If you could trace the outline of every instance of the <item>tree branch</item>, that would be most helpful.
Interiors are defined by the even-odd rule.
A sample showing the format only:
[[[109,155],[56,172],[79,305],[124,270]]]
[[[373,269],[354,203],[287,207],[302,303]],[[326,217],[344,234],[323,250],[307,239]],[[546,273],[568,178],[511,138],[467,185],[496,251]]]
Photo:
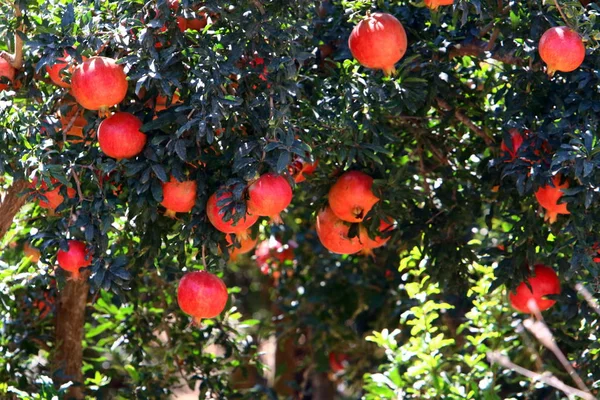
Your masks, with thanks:
[[[21,19],[15,33],[15,40],[14,53],[12,54],[4,51],[0,52],[0,56],[4,59],[14,68],[18,70],[22,68],[23,64],[23,47],[24,43],[22,38],[19,33],[24,33],[24,25]],[[20,19],[22,15],[21,10],[16,0],[14,4],[15,13],[15,17]]]
[[[27,201],[27,196],[21,196],[21,194],[29,185],[27,181],[23,180],[16,180],[8,190],[0,203],[0,239],[4,236],[11,226],[15,216],[21,208]]]
[[[436,96],[435,100],[438,106],[438,110],[445,111],[454,111],[454,117],[466,126],[470,130],[483,139],[488,146],[494,142],[492,138],[481,128],[474,123],[471,119],[464,114],[458,109],[454,109],[444,100]]]

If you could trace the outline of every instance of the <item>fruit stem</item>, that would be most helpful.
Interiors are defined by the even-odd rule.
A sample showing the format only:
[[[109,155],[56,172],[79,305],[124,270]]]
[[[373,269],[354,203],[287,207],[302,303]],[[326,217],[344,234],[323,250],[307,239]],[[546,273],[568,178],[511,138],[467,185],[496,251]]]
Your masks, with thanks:
[[[198,328],[200,328],[202,324],[202,318],[200,317],[193,317],[192,324],[193,325]]]
[[[383,72],[385,76],[390,77],[395,75],[396,71],[395,66],[393,65],[390,67],[383,68]]]
[[[547,69],[547,75],[551,78],[553,77],[556,71],[557,70],[551,69],[549,66]]]
[[[174,219],[176,218],[176,212],[173,210],[167,209],[164,215],[167,217]]]
[[[281,214],[275,214],[275,215],[270,217],[272,224],[278,225],[282,225],[283,223],[283,221],[280,215]]]

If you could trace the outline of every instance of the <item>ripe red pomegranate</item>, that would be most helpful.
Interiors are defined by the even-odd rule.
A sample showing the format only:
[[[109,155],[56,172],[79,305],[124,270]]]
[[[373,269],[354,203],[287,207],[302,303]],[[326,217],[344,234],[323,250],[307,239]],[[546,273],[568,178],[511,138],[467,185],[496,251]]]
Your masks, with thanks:
[[[567,203],[558,203],[563,195],[561,189],[565,189],[569,187],[569,183],[566,179],[561,185],[562,176],[557,175],[552,178],[552,182],[554,186],[548,185],[543,186],[538,189],[535,194],[536,198],[541,206],[546,210],[545,220],[552,224],[557,220],[557,214],[571,214],[567,209]]]
[[[59,250],[57,253],[57,262],[60,267],[65,270],[71,272],[71,279],[76,280],[80,279],[79,269],[90,265],[92,260],[86,247],[85,243],[75,240],[68,240],[68,251]]]
[[[186,181],[180,182],[171,176],[169,182],[165,183],[162,183],[163,195],[163,200],[161,203],[168,211],[164,214],[170,217],[174,217],[176,212],[190,212],[193,208],[196,202],[197,186],[197,181]]]
[[[341,372],[345,370],[349,364],[349,358],[347,354],[341,353],[329,352],[329,364],[332,372],[337,373]]]
[[[231,245],[230,250],[229,256],[231,261],[236,261],[239,255],[248,253],[255,248],[258,242],[258,236],[255,240],[250,237],[246,238],[237,240],[236,241],[240,246],[239,248],[234,246],[232,240],[231,235],[227,234],[226,239],[227,243]]]
[[[283,211],[290,203],[292,199],[292,189],[287,179],[280,175],[272,173],[265,173],[253,183],[249,186],[248,191],[249,198],[247,203],[248,209],[248,213],[260,216],[270,217],[274,223],[282,223],[279,213]]]
[[[577,32],[565,26],[549,28],[541,37],[538,50],[541,58],[547,65],[547,72],[551,77],[556,71],[567,72],[571,72],[578,68],[582,63],[585,57],[585,47],[581,38]]]
[[[433,10],[435,10],[440,6],[452,5],[453,4],[453,0],[424,0],[425,6]]]
[[[1,58],[0,59],[0,78],[4,77],[8,79],[11,83],[14,79],[16,75],[16,71],[5,59]],[[0,83],[0,91],[6,90],[8,88],[8,84]]]
[[[165,96],[159,95],[156,97],[155,104],[155,112],[159,112],[164,110],[168,108],[167,104],[169,99]],[[175,92],[171,100],[170,106],[173,106],[177,104],[181,104],[180,96],[179,96],[178,92]]]
[[[78,107],[72,107],[66,115],[61,115],[60,112],[58,113],[59,117],[62,127],[63,132],[67,130],[65,133],[69,142],[73,144],[82,143],[84,138],[84,127],[88,124],[86,119],[80,112],[77,116],[78,111]],[[72,137],[77,137],[81,139],[75,139]]]
[[[54,210],[62,204],[65,198],[60,194],[61,184],[57,184],[59,180],[52,178],[51,181],[52,185],[56,185],[54,189],[48,191],[48,186],[45,181],[42,181],[40,186],[39,193],[46,197],[47,200],[39,199],[39,206],[45,209]],[[69,198],[74,198],[76,193],[75,189],[71,188],[67,188],[67,194]],[[37,177],[32,180],[31,188],[35,189],[38,181]]]
[[[57,58],[57,62],[51,66],[46,66],[46,70],[52,82],[56,85],[65,88],[70,88],[71,84],[65,81],[64,72],[65,70],[71,73],[73,72],[73,66],[67,68],[73,60],[69,54],[64,50],[64,56]],[[87,60],[87,57],[83,57],[83,61]]]
[[[228,299],[227,287],[220,278],[206,271],[193,271],[185,274],[179,283],[177,294],[178,303],[182,311],[193,317],[194,324],[199,325],[202,319],[213,318],[219,315],[224,309]]]
[[[361,225],[359,229],[359,239],[363,246],[362,253],[366,255],[373,255],[372,249],[378,248],[383,246],[389,241],[390,237],[377,236],[373,239],[369,237],[368,229],[365,226]],[[395,220],[391,219],[387,220],[385,219],[380,219],[379,232],[386,233],[394,229]]]
[[[329,194],[329,205],[337,217],[348,222],[361,222],[374,205],[380,199],[374,195],[372,191],[373,178],[360,171],[350,171],[343,174],[330,189]]]
[[[520,312],[527,313],[533,313],[533,304],[528,304],[531,300],[541,312],[548,309],[557,301],[545,298],[546,295],[561,294],[560,282],[556,273],[552,268],[541,264],[534,265],[534,276],[527,279],[531,287],[531,291],[525,282],[521,282],[517,288],[515,293],[511,292],[509,295],[511,306]]]
[[[232,233],[238,235],[241,240],[248,237],[247,229],[251,227],[258,220],[259,216],[257,215],[248,213],[243,217],[234,225],[233,219],[226,221],[223,220],[224,216],[221,212],[222,208],[217,205],[216,203],[229,198],[232,197],[231,192],[225,192],[217,199],[216,192],[209,197],[206,207],[207,216],[212,225],[218,230],[224,233]],[[232,214],[235,215],[235,209]]]
[[[105,114],[109,108],[123,101],[127,93],[128,86],[127,77],[123,70],[122,66],[116,64],[115,60],[105,57],[92,57],[76,67],[72,75],[71,84],[72,94],[80,105],[85,108],[91,110],[99,110]]]
[[[365,67],[373,69],[381,69],[387,75],[392,75],[395,71],[395,65],[405,54],[407,47],[407,37],[402,24],[392,15],[385,13],[375,13],[368,16],[354,27],[348,41],[351,52],[353,56],[359,63]]]
[[[255,253],[256,261],[262,273],[266,275],[272,270],[276,269],[287,260],[294,260],[294,249],[288,244],[284,245],[272,236],[269,239],[261,242],[256,248]]]
[[[519,149],[524,142],[524,138],[522,134],[518,130],[513,128],[509,130],[511,137],[511,148],[506,144],[504,140],[501,143],[501,149],[503,156],[509,158],[508,162],[512,161],[516,158]]]
[[[364,249],[358,237],[348,238],[350,226],[334,214],[331,208],[327,206],[317,214],[316,230],[318,237],[325,248],[334,253],[341,254],[352,254]]]
[[[139,132],[143,122],[130,113],[122,112],[118,112],[102,121],[98,128],[98,139],[100,148],[105,155],[117,159],[131,158],[141,153],[145,146],[147,137],[144,133]]]
[[[293,176],[296,183],[300,183],[306,180],[306,175],[311,175],[316,169],[319,163],[318,159],[314,163],[310,163],[301,159],[295,160],[289,168],[289,173]]]

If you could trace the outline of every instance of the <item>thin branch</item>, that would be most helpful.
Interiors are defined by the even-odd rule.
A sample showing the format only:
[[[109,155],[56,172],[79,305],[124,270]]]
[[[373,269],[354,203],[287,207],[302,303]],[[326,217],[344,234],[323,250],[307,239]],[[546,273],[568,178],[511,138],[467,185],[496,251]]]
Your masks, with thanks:
[[[520,374],[533,380],[542,382],[564,392],[568,397],[577,396],[585,400],[596,400],[595,396],[567,385],[551,374],[549,373],[539,374],[524,368],[511,362],[509,358],[496,351],[487,353],[487,359],[492,363],[498,364],[508,369],[515,371]]]
[[[263,15],[264,15],[266,11],[265,10],[264,6],[262,4],[259,0],[252,0],[253,3],[258,9],[262,16]]]
[[[0,56],[4,59],[14,68],[18,70],[22,68],[23,64],[23,47],[24,43],[22,37],[18,33],[24,33],[24,25],[21,19],[15,33],[15,43],[14,54],[9,53],[4,51],[0,52]],[[18,4],[16,0],[14,4],[15,14],[15,18],[21,18],[22,15],[20,7],[19,8]]]
[[[454,111],[454,116],[470,130],[483,139],[487,145],[491,145],[494,141],[483,129],[478,126],[469,118],[458,109],[454,109],[444,100],[440,98],[435,98],[438,105],[438,109],[440,109],[443,111]]]
[[[582,295],[587,302],[590,307],[599,315],[600,315],[600,307],[589,291],[582,285],[582,284],[578,283],[575,286],[576,290]]]
[[[590,393],[589,389],[580,377],[562,352],[558,347],[551,332],[545,323],[541,321],[535,321],[530,318],[523,322],[523,324],[536,338],[540,342],[554,354],[560,362],[563,367],[569,374],[573,380],[577,385],[579,389],[587,393]]]
[[[570,26],[569,22],[564,13],[558,2],[558,0],[554,0],[555,5],[559,12],[561,16],[561,17],[567,26]]]

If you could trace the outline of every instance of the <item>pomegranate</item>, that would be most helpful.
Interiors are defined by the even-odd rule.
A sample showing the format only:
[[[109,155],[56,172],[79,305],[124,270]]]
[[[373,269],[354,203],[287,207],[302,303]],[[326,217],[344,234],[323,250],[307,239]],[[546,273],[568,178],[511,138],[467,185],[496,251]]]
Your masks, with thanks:
[[[552,178],[553,186],[549,185],[542,186],[536,191],[535,195],[538,202],[546,211],[545,220],[552,224],[557,220],[557,215],[560,214],[571,214],[567,209],[567,203],[558,203],[563,195],[561,189],[565,189],[569,187],[569,182],[565,180],[561,185],[562,176],[557,175]]]
[[[349,358],[347,354],[331,352],[329,354],[329,364],[331,369],[334,373],[338,373],[344,371],[349,364],[348,361]]]
[[[254,239],[249,237],[241,240],[236,240],[236,243],[240,245],[240,247],[233,246],[233,241],[231,235],[227,234],[226,239],[227,243],[231,245],[230,250],[229,256],[231,261],[236,261],[239,255],[248,253],[255,248],[258,242],[258,238]]]
[[[58,179],[52,178],[51,183],[56,186],[53,190],[48,190],[48,186],[45,181],[41,182],[39,193],[46,197],[46,200],[40,199],[39,202],[39,206],[45,209],[54,210],[60,206],[64,202],[64,197],[60,194],[61,184],[55,185],[58,183]],[[71,188],[67,188],[67,196],[70,198],[74,198],[76,193],[75,189]],[[35,189],[38,181],[37,177],[32,180],[31,187]]]
[[[168,211],[164,214],[170,217],[174,217],[176,212],[190,212],[193,208],[196,202],[197,186],[197,181],[186,181],[180,182],[171,176],[169,182],[165,183],[162,183],[163,195],[163,200],[161,203]]]
[[[265,173],[253,183],[249,186],[248,191],[249,198],[247,203],[248,209],[248,213],[260,216],[270,217],[274,223],[282,223],[279,213],[283,211],[290,203],[292,199],[292,189],[287,179],[280,175],[272,173]]]
[[[183,312],[193,317],[194,324],[199,325],[202,319],[209,318],[213,318],[219,315],[224,309],[228,299],[227,287],[220,278],[206,271],[193,271],[185,274],[178,284],[177,297],[179,306]]]
[[[353,56],[359,63],[365,67],[373,69],[381,69],[387,75],[392,75],[395,71],[395,65],[405,54],[407,47],[407,37],[402,24],[392,15],[385,13],[373,13],[375,14],[369,15],[354,27],[348,41],[351,52]]]
[[[32,263],[38,263],[41,257],[41,253],[40,250],[31,245],[28,241],[24,245],[23,250],[25,257],[28,257]]]
[[[297,159],[289,168],[289,173],[293,176],[296,183],[300,183],[306,181],[306,176],[304,175],[309,175],[313,174],[316,169],[318,165],[319,161],[317,159],[314,163],[310,163],[301,159]]]
[[[517,157],[518,151],[524,141],[524,137],[518,130],[513,128],[509,130],[511,137],[511,148],[506,144],[504,140],[501,143],[501,149],[503,156],[509,158],[508,162],[513,161]]]
[[[40,319],[44,319],[49,313],[53,308],[54,302],[55,304],[54,298],[50,296],[50,295],[46,290],[44,293],[44,299],[36,300],[33,301],[33,305],[40,311]]]
[[[62,127],[63,133],[66,129],[65,133],[67,137],[73,137],[68,141],[73,144],[82,143],[84,136],[84,128],[87,124],[87,120],[80,114],[78,108],[73,106],[65,116],[61,115],[59,111],[59,117]],[[74,137],[81,138],[79,139],[71,139]]]
[[[268,274],[271,269],[274,270],[276,269],[287,260],[294,260],[294,250],[289,244],[284,245],[272,236],[269,239],[262,242],[256,247],[255,254],[256,260],[260,269],[263,274]]]
[[[11,66],[5,59],[1,58],[0,59],[0,78],[6,78],[11,82],[13,81],[16,75],[16,69]],[[6,90],[8,88],[8,84],[0,83],[0,91]]]
[[[71,273],[71,279],[76,280],[80,280],[80,274],[79,269],[90,265],[92,260],[86,247],[85,243],[75,240],[68,240],[68,251],[59,250],[57,254],[57,261],[59,266],[63,269]]]
[[[155,112],[159,112],[164,110],[168,108],[167,104],[169,99],[165,96],[159,95],[156,97],[155,104]],[[179,92],[175,92],[172,97],[170,105],[171,106],[178,104],[181,104],[180,97],[178,93]]]
[[[541,312],[548,309],[557,301],[545,298],[546,295],[560,294],[561,290],[560,286],[560,282],[556,273],[552,268],[541,264],[534,265],[534,276],[526,279],[531,287],[531,291],[525,282],[521,282],[517,288],[515,293],[511,292],[509,295],[511,306],[519,312],[528,313],[533,313],[534,309],[534,303]]]
[[[372,249],[378,248],[383,246],[389,241],[390,237],[388,235],[387,237],[377,236],[372,239],[369,235],[367,228],[361,225],[359,229],[359,239],[363,246],[362,254],[369,255],[373,254]],[[380,219],[379,231],[383,233],[391,231],[394,227],[395,221],[391,219]]]
[[[577,32],[565,26],[549,28],[541,37],[538,50],[541,58],[547,65],[547,72],[551,77],[556,71],[567,72],[571,72],[578,68],[582,63],[585,57],[585,47],[581,38]]]
[[[338,218],[348,222],[361,222],[366,215],[380,199],[374,195],[372,191],[373,178],[360,171],[350,171],[343,174],[330,189],[329,194],[329,205]]]
[[[72,57],[64,50],[64,56],[57,58],[57,62],[51,66],[46,66],[46,70],[48,74],[51,81],[56,85],[65,88],[70,88],[71,84],[65,81],[64,72],[66,70],[71,73],[73,72],[73,66],[68,67],[73,61]],[[88,57],[83,57],[84,62]]]
[[[453,0],[424,0],[425,6],[433,10],[435,10],[440,6],[452,5],[453,4]]]
[[[217,198],[216,192],[209,197],[206,207],[207,216],[212,225],[218,230],[224,233],[232,233],[238,235],[240,239],[244,239],[248,237],[247,229],[257,222],[259,216],[258,215],[246,213],[235,225],[232,219],[225,221],[223,220],[224,216],[222,211],[222,207],[218,207],[217,203],[228,198],[232,197],[231,192],[226,192]],[[235,209],[231,215],[235,215]]]
[[[98,139],[100,147],[103,153],[110,157],[117,159],[131,158],[141,153],[145,146],[147,138],[145,134],[139,131],[143,123],[139,119],[130,113],[122,112],[118,112],[102,121],[98,128]]]
[[[85,108],[91,110],[99,110],[105,114],[109,108],[123,101],[127,93],[128,86],[127,77],[123,70],[122,66],[116,64],[115,60],[105,57],[92,57],[76,67],[72,75],[71,84],[72,94],[80,105]]]
[[[330,207],[326,206],[317,216],[316,229],[318,237],[325,248],[334,253],[341,254],[352,254],[364,249],[358,237],[348,238],[349,229],[349,225],[335,215]]]

